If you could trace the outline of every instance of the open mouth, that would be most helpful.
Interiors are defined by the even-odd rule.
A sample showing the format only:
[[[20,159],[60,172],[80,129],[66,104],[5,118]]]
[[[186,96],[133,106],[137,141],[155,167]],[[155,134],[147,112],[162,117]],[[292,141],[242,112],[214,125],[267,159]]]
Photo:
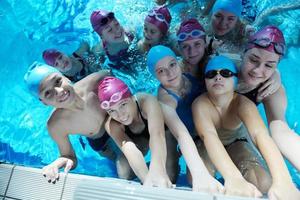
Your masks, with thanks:
[[[70,94],[70,91],[63,91],[63,94],[60,96],[58,101],[60,102],[60,103],[65,101],[69,98]]]

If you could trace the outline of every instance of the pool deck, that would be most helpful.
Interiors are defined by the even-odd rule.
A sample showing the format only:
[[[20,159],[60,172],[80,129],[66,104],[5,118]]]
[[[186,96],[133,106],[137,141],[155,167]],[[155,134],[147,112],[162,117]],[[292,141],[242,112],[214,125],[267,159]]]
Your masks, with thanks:
[[[254,198],[233,197],[221,195],[213,195],[196,192],[191,192],[189,188],[181,188],[171,189],[147,187],[143,187],[138,182],[129,181],[113,178],[106,178],[82,175],[74,174],[71,173],[67,175],[62,174],[59,181],[56,184],[48,183],[41,174],[41,169],[32,168],[6,164],[0,164],[0,200],[63,200],[67,200],[71,199],[80,200],[93,200],[97,199],[106,200],[154,200],[174,200],[176,199],[191,200],[250,200]]]

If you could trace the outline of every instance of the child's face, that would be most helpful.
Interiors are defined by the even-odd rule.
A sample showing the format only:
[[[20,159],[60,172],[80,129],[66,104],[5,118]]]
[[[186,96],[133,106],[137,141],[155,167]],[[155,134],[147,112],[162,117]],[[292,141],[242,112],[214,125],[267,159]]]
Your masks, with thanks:
[[[226,77],[224,76],[222,71],[224,71],[228,72],[228,70],[226,69],[220,69],[216,70],[212,70],[206,73],[206,75],[213,71],[216,73],[210,73],[215,75],[210,77],[205,76],[205,82],[207,90],[209,93],[214,95],[215,96],[216,96],[230,92],[233,92],[234,90],[234,76]],[[226,74],[228,74],[227,72]]]
[[[214,34],[218,36],[222,36],[228,33],[232,30],[233,30],[238,20],[238,17],[233,14],[232,13],[220,10],[212,15],[211,23]]]
[[[161,40],[163,35],[162,34],[160,30],[154,25],[148,22],[144,22],[144,29],[143,31],[145,44],[146,43],[153,45],[155,44],[159,44]]]
[[[53,106],[57,108],[65,108],[71,104],[75,98],[75,93],[70,81],[60,73],[55,73],[51,74],[43,80],[40,86],[39,95],[41,101],[47,105],[49,105]]]
[[[275,53],[267,51],[263,49],[257,48],[253,48],[249,50],[244,54],[242,65],[241,68],[241,78],[248,84],[252,86],[257,86],[261,83],[265,82],[267,80],[272,76],[276,69],[279,61],[279,55]]]
[[[53,67],[57,68],[59,71],[63,73],[69,71],[72,67],[72,63],[70,58],[66,55],[62,53],[55,59],[54,65]]]
[[[179,44],[181,53],[184,60],[191,64],[192,65],[197,65],[203,57],[205,52],[205,43],[203,39],[198,39],[195,39],[184,41]]]
[[[129,97],[121,100],[115,104],[111,106],[108,110],[106,110],[109,115],[115,120],[124,125],[129,125],[132,123],[135,113],[136,107],[136,103],[131,99],[133,98]]]
[[[120,43],[124,41],[125,39],[125,35],[124,37],[125,32],[124,29],[119,23],[116,19],[114,19],[107,23],[107,25],[103,28],[101,36],[102,40],[103,40],[109,43]]]
[[[155,70],[156,77],[164,87],[168,88],[169,87],[176,87],[180,85],[182,74],[181,70],[175,58],[170,56],[167,56],[159,61],[156,65]]]

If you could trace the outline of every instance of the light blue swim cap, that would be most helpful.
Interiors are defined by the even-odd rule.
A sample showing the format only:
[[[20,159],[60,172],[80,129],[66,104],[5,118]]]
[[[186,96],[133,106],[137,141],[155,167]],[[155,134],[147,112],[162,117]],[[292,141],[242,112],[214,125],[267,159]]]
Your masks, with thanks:
[[[39,87],[42,81],[43,80],[49,75],[56,72],[59,73],[60,73],[57,69],[46,64],[35,62],[29,67],[29,68],[24,77],[24,79],[26,83],[29,90],[34,96],[39,97]]]
[[[233,14],[237,16],[237,17],[241,17],[242,9],[242,4],[241,0],[217,0],[214,5],[212,9],[212,14],[216,13],[217,11],[221,10],[232,13]]]
[[[234,73],[238,73],[237,67],[236,66],[232,60],[224,56],[216,56],[212,58],[211,58],[207,64],[205,70],[205,75],[208,71],[212,70],[216,70],[227,69]],[[235,85],[237,85],[238,80],[237,76],[233,76]]]
[[[147,62],[148,70],[155,78],[155,67],[157,63],[158,62],[165,57],[170,56],[176,58],[176,56],[174,52],[169,48],[165,46],[161,45],[157,45],[157,46],[152,47],[149,51],[147,55]]]

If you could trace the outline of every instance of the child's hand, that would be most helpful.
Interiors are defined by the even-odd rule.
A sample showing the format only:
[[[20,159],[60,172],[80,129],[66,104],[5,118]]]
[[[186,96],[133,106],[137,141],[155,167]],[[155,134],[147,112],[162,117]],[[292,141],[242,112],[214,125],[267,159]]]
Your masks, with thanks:
[[[293,183],[286,184],[282,183],[278,184],[273,184],[269,190],[268,193],[269,200],[299,200],[300,198],[300,193],[298,189],[293,185]]]
[[[237,196],[252,197],[257,198],[262,197],[262,193],[252,184],[248,182],[243,178],[233,178],[229,180],[225,180],[225,193],[226,195]]]
[[[168,173],[164,173],[157,170],[149,170],[148,174],[147,175],[143,184],[145,186],[159,187],[170,188],[172,187],[172,184],[167,174]]]
[[[213,194],[220,193],[218,194],[223,194],[225,191],[225,189],[223,185],[211,176],[209,174],[207,177],[203,177],[203,176],[198,178],[194,178],[193,181],[193,191],[202,192],[204,192]]]

